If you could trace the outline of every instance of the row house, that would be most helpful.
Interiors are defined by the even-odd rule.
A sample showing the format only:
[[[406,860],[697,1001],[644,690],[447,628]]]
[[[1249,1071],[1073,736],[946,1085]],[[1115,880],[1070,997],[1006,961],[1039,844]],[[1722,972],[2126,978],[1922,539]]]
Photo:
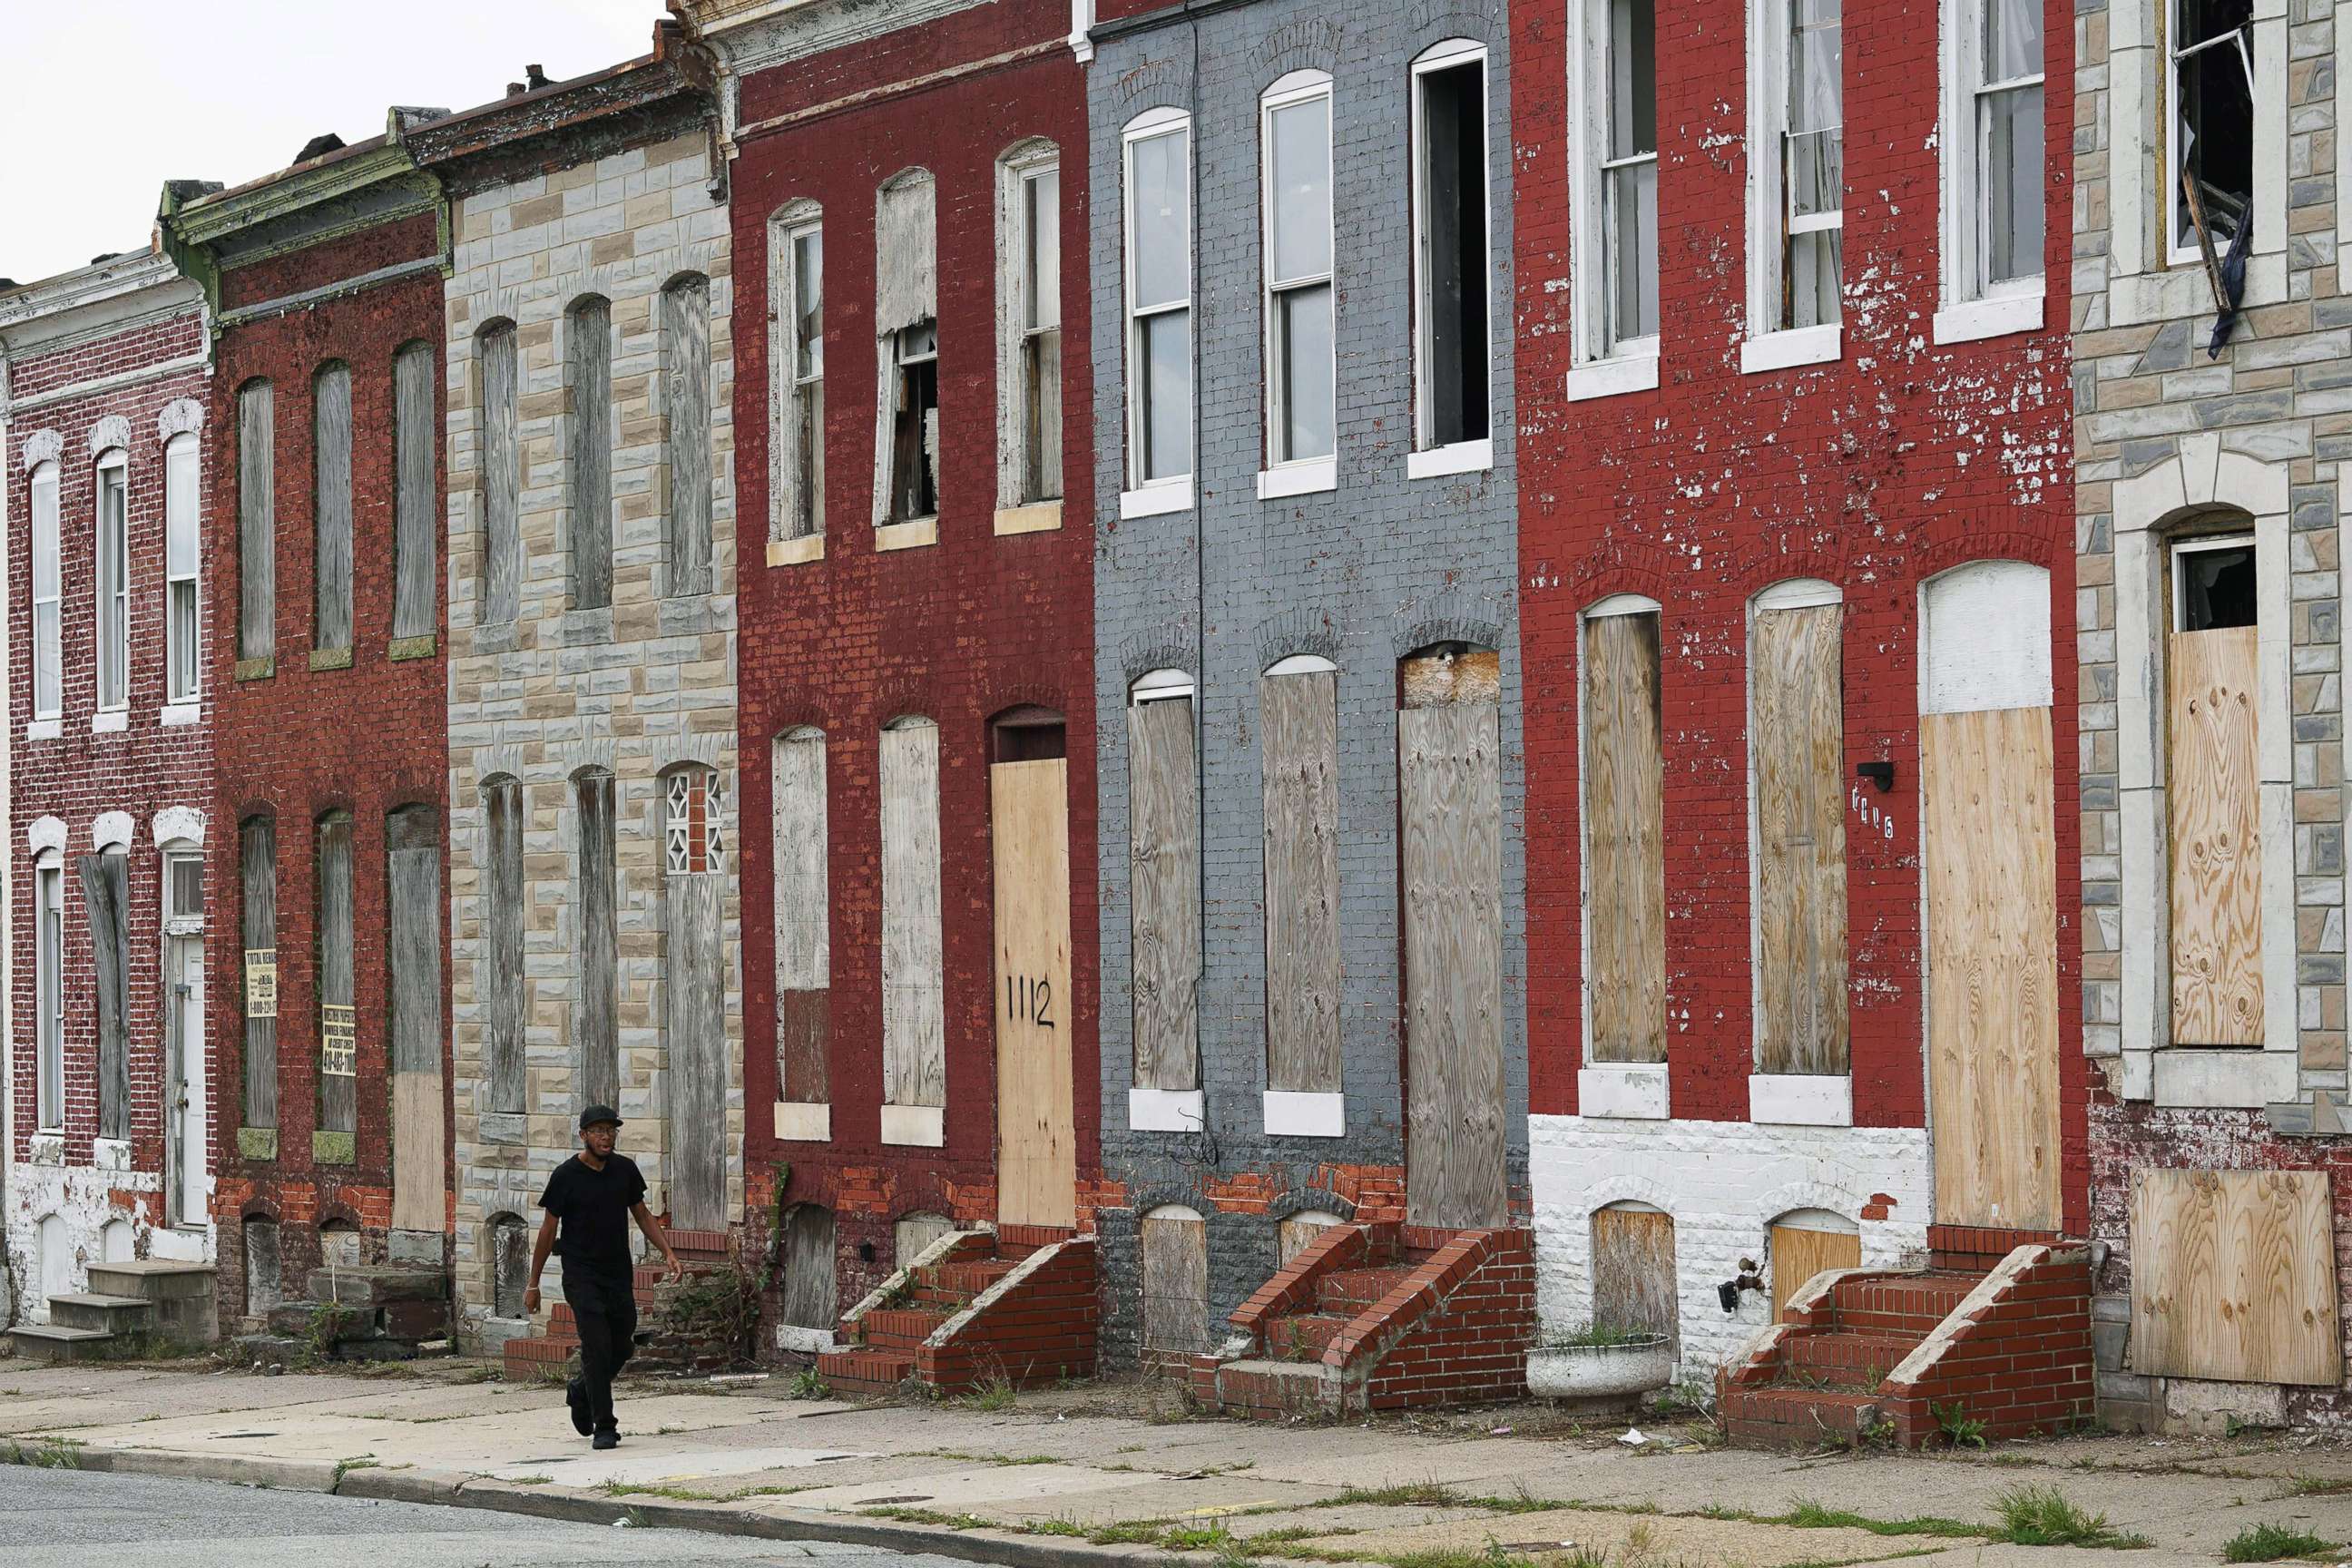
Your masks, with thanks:
[[[300,1300],[311,1271],[393,1266],[441,1274],[449,1220],[445,818],[446,710],[441,547],[444,211],[436,183],[415,168],[403,136],[443,110],[392,110],[384,133],[347,146],[331,134],[313,141],[289,168],[223,192],[165,195],[165,247],[204,289],[211,316],[214,400],[205,428],[207,513],[217,521],[205,552],[215,784],[207,815],[220,841],[207,879],[211,970],[228,978],[208,1020],[223,1321]]]
[[[202,1268],[212,1259],[210,1078],[205,1046],[207,869],[220,853],[208,840],[215,694],[205,610],[217,591],[204,549],[215,510],[206,492],[211,395],[205,300],[152,244],[0,296],[0,422],[7,428],[0,512],[7,521],[10,660],[7,887],[15,983],[5,1026],[15,1049],[6,1093],[5,1269],[23,1290],[16,1316],[27,1335],[73,1336],[63,1306],[92,1290],[94,1268],[142,1261]]]

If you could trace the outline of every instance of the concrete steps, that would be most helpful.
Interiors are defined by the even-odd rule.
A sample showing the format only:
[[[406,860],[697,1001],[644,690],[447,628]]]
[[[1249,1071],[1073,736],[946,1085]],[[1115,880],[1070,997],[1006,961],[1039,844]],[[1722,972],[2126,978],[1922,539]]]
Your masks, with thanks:
[[[121,1353],[121,1342],[108,1331],[45,1324],[25,1324],[7,1331],[15,1353],[28,1359],[59,1363],[84,1362],[109,1359]]]
[[[210,1344],[218,1338],[213,1292],[214,1269],[209,1265],[166,1259],[138,1259],[89,1266],[89,1289],[48,1297],[47,1324],[26,1324],[8,1331],[15,1353],[53,1362],[135,1358],[165,1348]]]

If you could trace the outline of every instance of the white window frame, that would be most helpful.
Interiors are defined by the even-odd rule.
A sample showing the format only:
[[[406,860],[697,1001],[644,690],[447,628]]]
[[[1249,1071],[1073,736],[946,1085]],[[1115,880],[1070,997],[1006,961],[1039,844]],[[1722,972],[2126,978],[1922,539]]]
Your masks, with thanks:
[[[129,533],[129,468],[127,450],[116,447],[100,455],[95,466],[93,491],[93,574],[96,710],[99,715],[127,711],[130,699],[130,651],[129,580],[131,564]],[[118,486],[121,510],[114,526],[119,528],[119,576],[110,585],[108,581],[107,552],[109,542],[108,497],[110,482]],[[107,686],[109,644],[118,662],[120,691],[110,700]]]
[[[172,437],[164,446],[165,537],[164,559],[166,581],[164,614],[167,651],[167,704],[194,704],[200,697],[202,630],[200,506],[200,457],[196,436],[184,432]],[[174,612],[184,588],[190,605],[189,635],[183,639],[180,618]],[[185,542],[185,571],[174,567],[173,559],[175,543]]]
[[[1661,334],[1621,339],[1613,337],[1612,285],[1617,247],[1607,229],[1606,176],[1610,169],[1608,113],[1612,38],[1609,9],[1612,0],[1570,0],[1566,12],[1568,77],[1568,138],[1570,153],[1571,344],[1574,363],[1567,376],[1566,395],[1570,401],[1654,389],[1658,384]],[[1655,7],[1653,4],[1653,45],[1654,60]]]
[[[1488,469],[1493,466],[1494,374],[1493,192],[1490,57],[1486,44],[1457,37],[1431,46],[1410,67],[1410,126],[1413,222],[1414,399],[1415,442],[1407,460],[1409,479]],[[1489,383],[1487,437],[1443,445],[1434,442],[1430,394],[1433,302],[1431,298],[1430,216],[1428,153],[1424,122],[1423,79],[1433,73],[1448,71],[1475,62],[1478,66],[1487,115],[1482,128],[1480,211],[1481,254],[1487,282],[1488,331],[1480,353]]]
[[[1050,142],[1030,141],[1013,147],[997,163],[998,219],[997,229],[999,458],[996,532],[1022,532],[1057,526],[1066,487],[1066,451],[1053,495],[1030,498],[1026,480],[1031,465],[1025,369],[1032,342],[1065,331],[1058,251],[1053,289],[1053,319],[1044,325],[1031,320],[1032,188],[1049,174],[1056,181],[1056,236],[1064,211],[1059,196],[1060,149]]]
[[[1842,355],[1842,298],[1840,320],[1804,327],[1785,327],[1780,322],[1788,243],[1796,235],[1843,229],[1843,212],[1793,218],[1787,215],[1783,146],[1788,130],[1793,0],[1751,0],[1748,8],[1748,116],[1747,151],[1748,331],[1740,347],[1743,374],[1837,361]],[[1843,134],[1843,86],[1842,79],[1840,139]],[[1839,28],[1846,17],[1841,5]]]
[[[54,725],[62,716],[62,624],[61,466],[52,458],[33,468],[29,483],[34,561],[32,571],[32,666],[34,706],[33,723]],[[40,625],[45,608],[57,624],[58,633],[49,640],[46,659]],[[49,593],[40,593],[43,556],[47,559]],[[46,682],[53,700],[45,704],[41,700]]]
[[[805,198],[789,203],[770,218],[771,428],[771,522],[767,563],[776,565],[822,558],[825,527],[824,487],[823,418],[818,421],[815,495],[801,495],[802,441],[798,405],[812,387],[822,400],[824,384],[823,331],[819,331],[813,375],[799,374],[803,349],[798,306],[801,244],[814,237],[819,243],[818,289],[819,313],[823,313],[822,209]],[[792,531],[803,501],[809,504],[812,526],[804,535]]]
[[[65,1118],[64,1100],[62,971],[64,957],[63,858],[53,849],[37,859],[35,870],[35,923],[37,1062],[36,1125],[43,1132],[62,1132]],[[54,951],[45,938],[52,921],[58,932]]]
[[[1192,274],[1199,216],[1189,200],[1186,241],[1187,291],[1182,299],[1139,310],[1136,307],[1133,151],[1139,142],[1173,133],[1183,137],[1185,178],[1189,187],[1193,176],[1192,117],[1182,110],[1162,108],[1148,110],[1128,123],[1121,133],[1122,284],[1125,316],[1126,415],[1125,464],[1127,487],[1120,498],[1121,519],[1156,516],[1192,509],[1198,449],[1198,377],[1193,377],[1188,416],[1188,458],[1184,473],[1153,480],[1142,479],[1145,398],[1141,348],[1143,322],[1150,317],[1183,310],[1189,323],[1197,280]],[[1192,354],[1197,366],[1197,342]]]
[[[2160,241],[2168,267],[2202,268],[2202,248],[2192,241],[2177,243],[2174,238],[2183,216],[2180,184],[2182,149],[2179,119],[2172,102],[2179,62],[2193,56],[2231,49],[2232,34],[2211,39],[2185,50],[2177,47],[2179,0],[2158,0],[2164,7],[2161,31],[2164,42],[2162,64],[2163,79],[2164,197],[2160,209]],[[2259,142],[2260,82],[2250,50],[2241,54],[2251,81],[2250,95],[2256,102],[2255,134]]]
[[[2043,325],[2047,288],[2045,274],[1996,281],[1987,279],[1985,249],[1991,200],[1980,106],[1988,93],[2047,85],[2048,37],[2044,37],[2044,72],[1995,83],[1983,81],[1983,36],[1990,0],[1945,0],[1942,9],[1941,94],[1939,130],[1941,297],[1932,327],[1937,343],[1966,342],[2039,329]],[[2036,184],[2047,221],[2048,150],[2045,132],[2044,157]]]
[[[1339,317],[1336,281],[1336,133],[1332,80],[1327,72],[1305,68],[1284,75],[1261,96],[1259,104],[1261,257],[1262,384],[1264,394],[1265,461],[1257,479],[1260,499],[1270,499],[1337,489],[1338,408],[1336,367]],[[1320,101],[1324,106],[1327,137],[1327,199],[1325,214],[1329,269],[1292,278],[1277,278],[1273,271],[1277,201],[1275,174],[1274,118],[1278,111]],[[1332,353],[1329,369],[1334,422],[1332,452],[1295,458],[1286,452],[1285,428],[1288,411],[1282,392],[1284,383],[1280,323],[1283,295],[1319,288],[1328,290],[1332,304]]]

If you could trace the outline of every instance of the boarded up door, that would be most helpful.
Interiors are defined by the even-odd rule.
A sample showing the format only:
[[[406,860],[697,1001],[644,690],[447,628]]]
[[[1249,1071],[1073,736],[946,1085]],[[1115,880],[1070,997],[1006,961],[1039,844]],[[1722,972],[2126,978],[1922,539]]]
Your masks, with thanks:
[[[2330,1183],[2325,1172],[2141,1170],[2132,1173],[2130,1219],[2132,1280],[2131,1371],[2139,1373],[2221,1380],[2334,1385],[2342,1381]]]
[[[1762,1074],[1843,1074],[1848,1070],[1848,1047],[1843,749],[1842,712],[1841,605],[1832,604],[1759,611],[1751,632],[1751,739],[1756,843],[1757,1071]]]
[[[1587,858],[1584,913],[1590,1057],[1594,1063],[1653,1063],[1665,1060],[1662,722],[1658,616],[1647,613],[1589,618],[1583,634],[1583,799]]]
[[[1076,1168],[1070,994],[1070,930],[1066,758],[1054,758],[992,764],[991,781],[997,996],[997,1091],[999,1218],[1003,1223],[1074,1226]]]
[[[1418,682],[1409,664],[1399,728],[1408,1082],[1408,1218],[1414,1225],[1457,1227],[1498,1226],[1506,1222],[1502,1026],[1499,716],[1492,653],[1472,650],[1453,663],[1485,666],[1447,685],[1428,706],[1415,706]]]
[[[836,1226],[834,1212],[817,1205],[802,1204],[786,1214],[782,1245],[782,1270],[780,1319],[785,1325],[814,1329],[832,1329],[836,1318]]]
[[[715,871],[670,874],[667,883],[668,927],[668,1121],[665,1132],[674,1153],[668,1194],[672,1224],[678,1228],[718,1231],[728,1229],[726,1100],[730,1071],[724,1020],[722,921],[723,876]]]
[[[392,1076],[393,1227],[441,1234],[446,1215],[443,1077],[442,904],[438,816],[430,806],[414,806],[394,812],[388,820],[389,1045]]]
[[[1814,1229],[1794,1225],[1774,1225],[1769,1232],[1769,1255],[1774,1322],[1785,1321],[1786,1302],[1817,1274],[1825,1270],[1853,1268],[1860,1267],[1860,1238],[1858,1233]]]
[[[2170,633],[2168,652],[2168,801],[2169,822],[2172,1044],[2189,1046],[2258,1046],[2263,1042],[2264,991],[2262,969],[2262,889],[2257,749],[2257,627],[2250,626]]]

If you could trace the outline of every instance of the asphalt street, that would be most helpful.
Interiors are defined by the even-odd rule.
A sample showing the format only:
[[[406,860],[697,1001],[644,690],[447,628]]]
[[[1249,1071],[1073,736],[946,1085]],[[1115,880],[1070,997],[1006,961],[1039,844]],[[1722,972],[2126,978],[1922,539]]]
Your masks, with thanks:
[[[212,1482],[0,1466],[0,1555],[10,1568],[82,1568],[122,1550],[170,1548],[147,1560],[182,1568],[321,1568],[397,1563],[404,1568],[485,1568],[599,1562],[696,1568],[723,1564],[787,1564],[796,1568],[970,1568],[943,1557],[897,1553],[864,1546],[736,1540],[687,1531],[551,1521],[482,1510],[379,1501]],[[625,1499],[612,1508],[616,1521],[625,1514]]]

